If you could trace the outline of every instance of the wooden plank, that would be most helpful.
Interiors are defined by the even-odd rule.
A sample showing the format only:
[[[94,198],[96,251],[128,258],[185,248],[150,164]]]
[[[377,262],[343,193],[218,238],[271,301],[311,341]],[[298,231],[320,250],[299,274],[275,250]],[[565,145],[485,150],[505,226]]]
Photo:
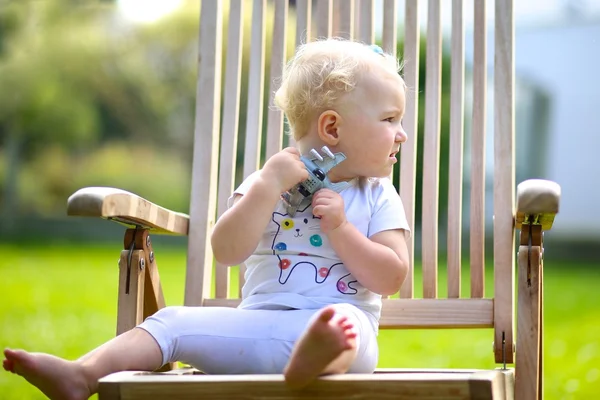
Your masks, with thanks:
[[[288,388],[281,374],[259,375],[144,374],[129,371],[109,375],[100,380],[99,387],[103,393],[107,393],[109,387],[119,387],[117,392],[121,399],[145,398],[150,395],[153,399],[171,399],[174,395],[179,399],[209,398],[214,399],[249,398],[278,399],[284,398],[305,399],[396,399],[442,399],[455,400],[478,399],[492,399],[500,387],[504,385],[505,377],[501,371],[452,371],[448,372],[432,371],[416,371],[367,374],[340,374],[321,377],[299,392]]]
[[[200,20],[200,39],[198,61],[199,59],[196,99],[196,108],[190,208],[190,219],[184,303],[189,306],[200,305],[203,298],[210,296],[211,290],[213,257],[209,233],[214,225],[216,214],[217,168],[217,155],[219,150],[220,122],[220,106],[222,35],[222,2],[203,2]]]
[[[471,138],[471,163],[470,218],[470,258],[471,298],[483,298],[485,294],[485,180],[486,169],[485,154],[487,95],[487,33],[486,10],[486,0],[474,0],[474,26],[473,75],[473,108]]]
[[[541,225],[543,230],[550,230],[553,224],[555,216],[559,211],[561,191],[560,185],[553,181],[538,179],[528,179],[518,184],[517,188],[516,199],[515,226],[518,230],[524,222],[530,217],[534,219],[536,223]]]
[[[117,336],[132,329],[143,321],[144,289],[145,272],[141,267],[140,260],[144,259],[144,254],[143,250],[132,250],[131,259],[130,271],[128,268],[129,250],[122,250],[119,262],[119,277],[117,315],[117,325],[116,334]],[[129,286],[127,291],[127,274],[131,274],[129,281]]]
[[[374,28],[374,5],[373,0],[360,0],[359,7],[360,8],[359,15],[359,31],[357,36],[360,41],[367,44],[375,43]]]
[[[262,130],[264,87],[265,45],[266,30],[264,14],[266,7],[266,0],[253,0],[251,36],[251,52],[252,56],[249,61],[248,84],[248,104],[247,111],[245,144],[243,173],[244,179],[257,170],[260,166],[260,158]]]
[[[418,134],[418,100],[419,92],[418,88],[419,76],[419,51],[420,33],[418,9],[418,2],[408,1],[405,6],[405,40],[403,57],[404,61],[403,76],[408,89],[406,95],[406,103],[403,124],[409,139],[401,146],[400,169],[400,186],[399,190],[403,203],[408,223],[412,231],[412,235],[407,241],[409,256],[409,268],[407,276],[400,289],[400,298],[412,298],[414,291],[414,248],[416,173],[416,169]]]
[[[464,87],[465,83],[464,66],[465,59],[464,50],[465,33],[463,13],[464,9],[463,0],[452,0],[451,69],[450,129],[449,162],[449,174],[447,252],[448,298],[460,298],[461,286],[461,267],[462,219],[462,204],[463,190],[462,186],[463,170],[464,117]]]
[[[538,279],[539,283],[535,283],[539,286],[539,309],[538,332],[539,341],[538,352],[538,361],[537,365],[538,371],[538,392],[541,397],[544,392],[544,364],[543,360],[544,348],[544,310],[543,306],[544,302],[543,287],[543,236],[542,238],[542,242],[540,247],[542,251],[539,258],[539,275]]]
[[[266,160],[281,150],[282,146],[284,117],[283,112],[274,105],[274,95],[278,87],[274,87],[280,80],[286,60],[287,31],[288,9],[288,1],[277,1],[275,5],[274,25],[273,29],[271,53],[270,72],[270,76],[269,80],[270,84],[270,95],[267,121]]]
[[[495,4],[495,49],[494,72],[494,214],[494,256],[495,336],[494,343],[495,359],[498,363],[502,361],[502,334],[504,333],[506,344],[511,351],[507,351],[507,363],[513,363],[514,325],[513,321],[514,311],[514,224],[513,220],[514,212],[515,184],[514,127],[514,24],[512,0],[497,0]]]
[[[334,0],[333,7],[334,11],[333,14],[333,27],[332,36],[344,38],[350,40],[352,40],[354,36],[354,24],[355,4],[355,0]]]
[[[145,273],[143,314],[142,318],[145,320],[148,316],[152,315],[159,310],[166,306],[157,264],[149,233],[148,231],[143,231],[143,243],[142,247],[144,252],[144,256],[146,263]]]
[[[317,39],[322,39],[331,37],[332,29],[332,0],[320,0],[316,2],[317,8]]]
[[[491,328],[493,324],[493,299],[384,299],[380,324],[380,329],[417,328]],[[235,307],[239,304],[239,299],[205,299],[203,306],[212,306]]]
[[[227,201],[234,189],[237,153],[237,145],[239,125],[239,118],[243,44],[243,30],[244,0],[232,0],[230,4],[228,27],[228,33],[227,52],[223,101],[223,121],[221,135],[221,145],[218,190],[218,201],[217,216],[220,217],[227,209]],[[216,268],[215,297],[220,298],[226,298],[229,291],[230,273],[229,266],[217,263]]]
[[[493,299],[384,299],[383,304],[382,315],[380,321],[380,327],[384,329],[413,328],[487,328],[493,327]]]
[[[304,43],[310,42],[312,37],[311,35],[312,15],[312,0],[296,0],[296,42],[296,47]]]
[[[382,47],[385,52],[396,57],[397,53],[397,8],[395,0],[384,0],[383,7],[384,7],[383,18]]]
[[[541,250],[539,246],[532,246],[530,252],[528,246],[520,245],[518,256],[518,303],[517,328],[519,351],[515,367],[517,373],[515,379],[515,398],[520,399],[540,399],[542,395],[539,391],[541,384],[540,379],[541,341],[540,321],[541,311],[541,279],[540,272]]]
[[[424,145],[423,156],[423,185],[422,208],[422,257],[423,279],[423,298],[437,298],[438,252],[438,222],[440,136],[441,76],[441,47],[442,39],[440,2],[436,0],[428,0],[427,53],[425,103]]]
[[[78,190],[68,198],[67,215],[72,216],[98,217],[113,220],[129,227],[140,226],[152,232],[167,234],[188,235],[189,216],[185,214],[166,209],[132,193],[119,189],[107,187],[87,187]]]

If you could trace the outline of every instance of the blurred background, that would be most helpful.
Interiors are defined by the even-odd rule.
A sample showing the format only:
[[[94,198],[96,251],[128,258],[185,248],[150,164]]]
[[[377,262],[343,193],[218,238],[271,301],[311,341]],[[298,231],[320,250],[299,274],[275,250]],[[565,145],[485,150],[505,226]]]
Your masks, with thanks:
[[[75,190],[87,186],[110,186],[128,190],[170,209],[188,212],[197,66],[199,0],[0,0],[0,290],[6,300],[0,303],[0,345],[48,352],[73,359],[115,335],[117,262],[124,228],[112,222],[66,217],[66,200]],[[593,207],[600,197],[598,150],[600,146],[600,83],[596,70],[600,62],[600,2],[596,0],[531,0],[515,3],[516,39],[516,183],[532,177],[556,180],[562,187],[561,209],[552,230],[545,235],[546,323],[546,397],[552,399],[590,398],[600,393],[599,298],[597,287],[600,283],[600,215]],[[382,367],[432,367],[493,368],[490,332],[412,332],[381,335]],[[186,238],[159,237],[154,242],[168,304],[182,304]],[[450,59],[447,53],[443,58],[440,230],[446,225],[448,127]],[[468,245],[470,124],[472,104],[469,87],[465,93],[464,245]],[[0,372],[0,399],[33,399],[44,398],[16,377]],[[487,151],[488,192],[486,205],[488,238],[492,239],[493,97],[489,99]],[[466,30],[466,77],[471,80],[473,3],[465,0]],[[489,87],[493,89],[493,2],[488,2],[488,35]],[[246,5],[242,86],[247,82],[251,4]],[[426,31],[422,31],[419,92],[424,93]],[[450,7],[443,4],[444,48],[449,50]],[[240,143],[245,125],[246,92],[241,93]],[[398,34],[403,36],[404,1],[398,1]],[[382,21],[383,1],[375,0],[376,21]],[[428,2],[420,1],[420,13],[425,27]],[[440,240],[442,269],[445,240]],[[418,128],[423,129],[423,103]],[[240,145],[238,166],[244,162]],[[294,50],[291,33],[288,53]],[[271,82],[265,82],[265,93],[269,93]],[[417,206],[417,232],[421,211]],[[226,15],[229,1],[224,1]]]

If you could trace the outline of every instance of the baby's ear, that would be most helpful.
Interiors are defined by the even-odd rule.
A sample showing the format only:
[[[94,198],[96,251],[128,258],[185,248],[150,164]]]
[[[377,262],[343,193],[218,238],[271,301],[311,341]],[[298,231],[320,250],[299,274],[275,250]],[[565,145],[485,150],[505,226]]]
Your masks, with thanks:
[[[333,110],[327,110],[322,112],[318,120],[318,133],[319,137],[324,143],[328,145],[333,146],[337,145],[339,141],[339,134],[338,130],[341,124],[342,120],[341,116],[337,112]]]

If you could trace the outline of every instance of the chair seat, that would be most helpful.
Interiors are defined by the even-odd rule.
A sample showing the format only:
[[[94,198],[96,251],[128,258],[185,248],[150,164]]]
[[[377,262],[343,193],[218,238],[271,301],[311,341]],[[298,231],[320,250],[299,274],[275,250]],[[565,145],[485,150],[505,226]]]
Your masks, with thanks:
[[[194,369],[180,369],[164,373],[155,373],[128,371],[110,375],[100,380],[99,393],[100,400],[140,398],[159,399],[330,399],[446,399],[450,400],[467,399],[514,399],[514,370],[463,370],[379,369],[373,374],[356,374],[334,375],[320,378],[302,390],[292,390],[286,386],[282,375],[205,375]]]

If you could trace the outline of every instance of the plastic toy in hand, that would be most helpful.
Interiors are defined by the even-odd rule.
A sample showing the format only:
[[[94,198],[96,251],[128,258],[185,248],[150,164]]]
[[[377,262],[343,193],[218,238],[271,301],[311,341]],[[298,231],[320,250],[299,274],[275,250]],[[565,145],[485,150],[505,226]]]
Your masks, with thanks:
[[[339,193],[349,185],[347,182],[332,183],[327,175],[332,168],[345,160],[346,156],[342,152],[333,154],[325,145],[321,150],[325,156],[323,156],[313,148],[310,152],[310,156],[301,156],[301,161],[304,163],[309,175],[308,179],[300,183],[288,191],[282,194],[282,198],[286,204],[288,214],[293,217],[303,201],[310,199],[314,193],[323,188],[327,188],[335,191]]]

